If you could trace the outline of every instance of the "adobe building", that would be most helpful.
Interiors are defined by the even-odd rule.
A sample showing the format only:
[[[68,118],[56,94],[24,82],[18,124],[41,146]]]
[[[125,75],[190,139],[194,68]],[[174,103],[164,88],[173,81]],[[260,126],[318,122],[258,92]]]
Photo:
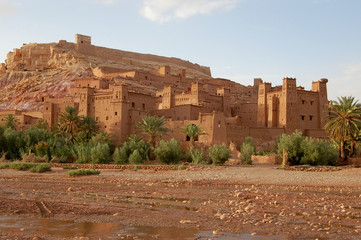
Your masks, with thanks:
[[[186,142],[186,136],[181,132],[180,127],[190,124],[200,124],[207,134],[199,137],[199,142],[207,145],[217,143],[234,143],[239,146],[247,136],[251,136],[259,143],[271,141],[282,133],[292,133],[297,129],[301,130],[305,136],[318,137],[328,137],[323,129],[328,111],[327,86],[327,79],[323,79],[313,82],[311,90],[306,90],[302,87],[298,87],[295,78],[283,78],[283,86],[273,86],[259,78],[255,78],[252,86],[245,86],[227,79],[217,78],[212,78],[209,68],[174,58],[167,58],[153,55],[133,53],[100,47],[92,45],[90,36],[77,34],[75,43],[69,43],[63,40],[49,48],[43,45],[36,51],[15,50],[8,55],[7,69],[24,70],[45,69],[50,66],[47,57],[59,55],[60,49],[69,49],[77,55],[99,57],[105,61],[111,61],[121,63],[124,69],[102,66],[90,66],[91,76],[73,78],[73,85],[66,96],[58,98],[44,97],[43,102],[43,117],[50,126],[54,126],[58,120],[60,113],[68,106],[74,106],[78,108],[80,116],[91,116],[98,121],[102,130],[114,135],[118,141],[122,141],[131,134],[136,132],[135,123],[141,120],[143,116],[149,115],[162,116],[166,119],[168,127],[172,129],[170,136]],[[149,61],[159,64],[157,69],[150,69],[144,66],[149,66]],[[34,53],[37,57],[35,63],[29,64],[27,58],[33,58]],[[163,63],[169,61],[169,65]]]
[[[14,110],[10,110],[6,111],[0,111],[0,120],[1,124],[5,123],[7,119],[8,116],[11,115],[13,116],[16,122],[17,127],[22,129],[25,130],[31,127],[32,125],[37,123],[37,121],[43,118],[42,113],[43,112],[35,111],[27,111],[29,112]]]
[[[297,129],[301,130],[305,136],[320,137],[326,137],[323,127],[327,113],[327,79],[322,79],[313,83],[310,92],[296,85],[296,78],[284,78],[282,86],[274,87],[258,78],[254,80],[254,86],[244,86],[226,79],[196,79],[188,78],[184,69],[180,69],[173,72],[169,66],[160,66],[159,71],[147,72],[137,70],[110,74],[104,73],[100,74],[101,69],[96,69],[98,77],[78,79],[75,80],[75,87],[71,88],[69,96],[59,99],[46,99],[44,105],[44,118],[51,125],[55,125],[59,115],[67,105],[76,106],[79,110],[80,115],[93,117],[98,121],[102,130],[115,135],[118,141],[123,140],[131,134],[136,132],[135,123],[141,120],[143,116],[150,115],[163,116],[172,130],[171,137],[185,141],[187,137],[180,131],[180,127],[190,123],[195,124],[200,124],[207,134],[199,137],[199,142],[207,145],[217,143],[234,143],[241,144],[248,135],[261,142],[270,141],[282,133],[292,133]]]

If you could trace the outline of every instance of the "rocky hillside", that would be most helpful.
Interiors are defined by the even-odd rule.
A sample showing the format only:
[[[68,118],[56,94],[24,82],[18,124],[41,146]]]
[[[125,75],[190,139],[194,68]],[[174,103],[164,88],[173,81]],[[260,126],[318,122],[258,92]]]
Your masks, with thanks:
[[[134,53],[95,46],[91,45],[90,51],[78,48],[77,44],[71,43],[62,40],[58,43],[42,44],[25,44],[20,48],[8,53],[6,62],[0,65],[0,110],[18,109],[19,110],[41,110],[42,106],[42,99],[47,96],[56,97],[65,96],[68,92],[69,88],[74,85],[74,80],[79,78],[94,77],[94,69],[104,68],[114,72],[119,72],[133,70],[152,71],[157,69],[163,65],[167,65],[174,69],[186,69],[188,77],[207,78],[211,77],[209,68],[195,64],[176,58],[170,58],[146,54]]]

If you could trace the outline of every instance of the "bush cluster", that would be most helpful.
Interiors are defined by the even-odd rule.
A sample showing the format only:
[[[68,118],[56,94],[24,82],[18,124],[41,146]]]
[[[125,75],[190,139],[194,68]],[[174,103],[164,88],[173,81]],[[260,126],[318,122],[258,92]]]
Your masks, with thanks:
[[[241,159],[242,163],[250,165],[252,164],[252,161],[251,156],[256,154],[256,147],[251,137],[247,137],[243,143],[242,142],[241,149]]]
[[[27,163],[19,162],[11,162],[13,163],[8,163],[0,164],[0,169],[12,169],[20,171],[28,171],[36,173],[42,173],[47,171],[51,171],[51,169],[50,165],[46,164]]]
[[[204,155],[202,151],[198,149],[196,149],[190,152],[189,153],[190,158],[192,163],[195,164],[201,164],[205,163],[204,160]]]
[[[76,170],[73,170],[68,172],[67,175],[71,177],[83,176],[84,175],[99,175],[100,173],[100,171],[99,170],[89,169],[80,169]]]
[[[287,150],[288,156],[288,160],[291,165],[302,165],[306,164],[313,165],[335,165],[337,161],[338,156],[338,152],[337,148],[333,143],[327,142],[323,140],[315,139],[307,137],[303,137],[301,131],[297,131],[290,135],[286,134],[282,134],[277,143],[278,153],[281,156],[283,156],[283,149]]]
[[[142,164],[144,160],[149,160],[150,148],[148,143],[139,137],[135,135],[132,135],[123,143],[121,148],[116,148],[113,155],[113,160],[115,164]]]
[[[176,164],[182,159],[184,155],[179,142],[173,138],[171,140],[167,141],[161,140],[158,147],[155,148],[154,153],[155,154],[157,159],[163,163],[168,164],[172,163]]]
[[[213,165],[223,165],[230,157],[231,150],[228,148],[227,148],[225,144],[221,144],[223,145],[215,145],[211,146],[208,150],[208,156],[210,160]]]

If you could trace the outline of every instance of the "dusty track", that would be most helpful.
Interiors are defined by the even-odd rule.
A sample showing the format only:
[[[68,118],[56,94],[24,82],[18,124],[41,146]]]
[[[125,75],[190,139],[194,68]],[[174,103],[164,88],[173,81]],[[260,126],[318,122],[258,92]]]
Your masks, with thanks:
[[[173,227],[215,230],[219,232],[234,232],[281,236],[291,239],[361,239],[361,169],[350,168],[334,172],[304,172],[286,171],[270,166],[253,166],[249,167],[207,167],[173,171],[137,170],[101,170],[101,175],[72,178],[66,177],[66,170],[54,167],[52,172],[40,174],[10,170],[0,170],[0,216],[12,216],[36,218],[44,218],[82,222],[118,223],[127,226]],[[33,234],[21,233],[9,233],[0,229],[0,239],[17,238],[33,239]],[[38,238],[51,239],[60,239],[55,236],[43,236],[39,233]]]

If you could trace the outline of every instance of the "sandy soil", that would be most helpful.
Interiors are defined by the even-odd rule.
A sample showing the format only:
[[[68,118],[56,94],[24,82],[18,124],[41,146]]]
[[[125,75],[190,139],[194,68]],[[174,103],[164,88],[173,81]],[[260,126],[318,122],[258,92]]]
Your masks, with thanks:
[[[320,172],[286,171],[272,166],[259,166],[215,167],[189,167],[185,170],[158,171],[154,170],[101,170],[100,176],[88,176],[73,178],[67,177],[66,170],[54,167],[51,172],[40,174],[10,170],[0,170],[0,216],[12,216],[36,219],[43,218],[81,222],[115,223],[130,226],[170,227],[188,229],[211,230],[214,234],[225,232],[247,233],[251,236],[262,236],[266,239],[276,239],[279,235],[284,239],[361,239],[361,168],[346,168],[340,171]],[[64,239],[58,236],[46,236],[40,233],[12,232],[0,228],[0,239]],[[118,234],[119,239],[133,239],[132,236]],[[218,239],[222,239],[222,235],[218,235]]]

